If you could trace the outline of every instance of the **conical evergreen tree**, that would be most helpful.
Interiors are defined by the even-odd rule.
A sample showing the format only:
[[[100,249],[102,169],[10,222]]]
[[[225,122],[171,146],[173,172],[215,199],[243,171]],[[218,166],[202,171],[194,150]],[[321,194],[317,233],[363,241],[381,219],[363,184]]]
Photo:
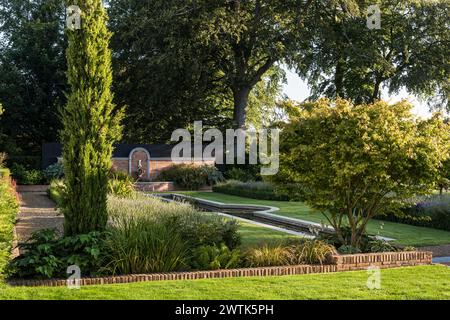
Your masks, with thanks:
[[[64,231],[66,235],[81,234],[105,229],[107,221],[107,193],[108,173],[112,164],[111,159],[113,147],[113,143],[120,139],[122,129],[120,124],[123,112],[116,112],[112,102],[113,98],[111,90],[112,81],[111,52],[108,47],[111,35],[106,26],[107,14],[101,0],[78,0],[77,4],[81,10],[81,29],[67,30],[68,44],[67,54],[68,72],[68,80],[71,90],[68,96],[68,103],[62,112],[63,128],[61,132],[66,188],[62,206],[65,217]],[[66,1],[67,6],[75,4],[71,1]]]

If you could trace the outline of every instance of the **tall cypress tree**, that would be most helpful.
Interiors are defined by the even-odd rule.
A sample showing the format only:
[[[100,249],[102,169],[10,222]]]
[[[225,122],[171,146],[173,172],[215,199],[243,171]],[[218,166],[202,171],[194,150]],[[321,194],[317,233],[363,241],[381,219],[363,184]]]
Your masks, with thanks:
[[[115,110],[111,88],[112,83],[111,52],[108,47],[111,35],[106,26],[107,14],[101,0],[79,0],[78,5],[82,11],[81,18],[81,29],[67,30],[68,44],[67,54],[68,72],[68,80],[71,90],[68,96],[68,103],[62,112],[63,128],[61,132],[61,139],[63,143],[63,154],[66,188],[62,206],[65,217],[64,231],[66,235],[80,234],[105,228],[107,221],[107,194],[108,172],[112,164],[111,159],[114,142],[120,139],[122,128],[120,124],[123,112]]]

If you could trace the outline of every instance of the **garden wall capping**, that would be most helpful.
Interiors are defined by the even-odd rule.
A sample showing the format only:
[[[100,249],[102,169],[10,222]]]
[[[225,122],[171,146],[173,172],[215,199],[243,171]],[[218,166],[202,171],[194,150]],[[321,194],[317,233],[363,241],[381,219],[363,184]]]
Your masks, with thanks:
[[[432,252],[426,252],[415,251],[411,252],[394,252],[378,253],[343,255],[332,255],[331,264],[319,265],[306,265],[286,266],[233,269],[205,271],[139,274],[91,278],[83,278],[78,281],[80,286],[142,282],[157,281],[211,279],[241,277],[272,276],[298,275],[306,274],[329,273],[343,271],[350,271],[366,269],[371,266],[377,266],[381,268],[391,268],[408,266],[427,265],[432,264]],[[13,286],[67,286],[67,280],[62,279],[35,280],[9,279],[8,283]]]

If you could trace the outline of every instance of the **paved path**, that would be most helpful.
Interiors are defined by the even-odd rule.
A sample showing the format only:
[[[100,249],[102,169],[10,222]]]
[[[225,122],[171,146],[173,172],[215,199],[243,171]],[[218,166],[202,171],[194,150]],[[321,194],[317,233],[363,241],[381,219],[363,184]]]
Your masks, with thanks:
[[[450,256],[450,243],[449,245],[431,246],[422,247],[418,248],[419,250],[424,251],[429,251],[433,252],[433,257],[446,257]]]
[[[54,201],[49,199],[46,192],[28,192],[20,191],[21,201],[20,211],[15,228],[16,236],[18,242],[22,242],[28,239],[32,233],[40,229],[55,228],[62,234],[64,217],[56,210]]]

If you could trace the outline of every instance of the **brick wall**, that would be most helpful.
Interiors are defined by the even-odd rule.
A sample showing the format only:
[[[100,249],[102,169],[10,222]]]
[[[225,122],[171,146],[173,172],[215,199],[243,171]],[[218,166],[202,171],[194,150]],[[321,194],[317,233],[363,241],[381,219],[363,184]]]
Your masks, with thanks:
[[[80,279],[80,285],[95,285],[138,282],[151,281],[174,280],[188,280],[239,277],[270,276],[278,276],[293,275],[336,272],[340,271],[363,270],[370,266],[378,266],[382,268],[392,268],[404,266],[428,265],[432,263],[432,252],[393,252],[391,253],[381,253],[346,255],[334,255],[332,258],[333,263],[326,265],[306,265],[288,266],[238,269],[207,271],[142,274],[128,275],[97,278],[86,278]],[[7,282],[14,286],[64,286],[67,284],[66,280],[11,280]]]

